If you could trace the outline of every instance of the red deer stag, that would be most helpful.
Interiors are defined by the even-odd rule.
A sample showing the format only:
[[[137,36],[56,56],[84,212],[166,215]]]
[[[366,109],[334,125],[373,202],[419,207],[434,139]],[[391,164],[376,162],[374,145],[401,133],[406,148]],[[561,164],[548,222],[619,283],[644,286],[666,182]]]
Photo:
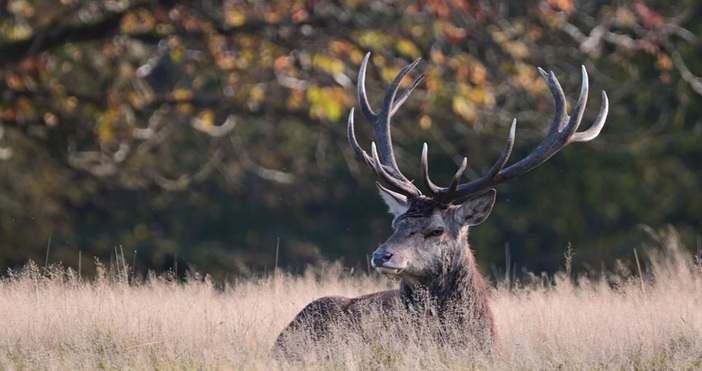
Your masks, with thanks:
[[[394,216],[392,224],[393,235],[372,253],[371,264],[379,273],[400,277],[400,289],[378,292],[354,298],[331,296],[320,298],[307,305],[283,331],[276,341],[276,348],[286,348],[286,340],[291,334],[304,331],[315,339],[323,338],[330,329],[330,324],[341,322],[353,324],[372,308],[385,312],[391,311],[424,314],[438,319],[439,326],[451,326],[438,333],[450,333],[465,339],[447,339],[462,344],[474,340],[478,346],[490,349],[497,336],[492,313],[488,304],[488,291],[484,279],[479,272],[468,240],[469,228],[482,222],[489,216],[497,193],[492,187],[528,172],[543,163],[571,142],[585,142],[596,138],[604,125],[608,111],[608,98],[603,90],[601,110],[593,125],[587,131],[577,132],[586,104],[588,93],[588,76],[583,66],[581,92],[570,116],[566,111],[566,100],[560,84],[553,73],[539,69],[555,100],[555,114],[550,131],[536,149],[518,162],[506,167],[515,139],[516,119],[512,124],[505,146],[497,160],[485,176],[467,183],[460,183],[468,162],[465,158],[447,187],[434,185],[428,174],[427,145],[424,145],[421,157],[421,175],[428,194],[424,195],[398,168],[393,151],[390,127],[390,119],[425,75],[418,76],[400,96],[396,97],[401,81],[419,62],[419,58],[401,70],[386,92],[381,110],[377,114],[371,109],[366,95],[365,78],[370,52],[361,63],[358,80],[358,96],[361,112],[371,124],[377,144],[372,142],[370,155],[360,147],[355,136],[352,108],[348,121],[347,136],[352,149],[376,174],[386,185],[377,184],[381,196]]]

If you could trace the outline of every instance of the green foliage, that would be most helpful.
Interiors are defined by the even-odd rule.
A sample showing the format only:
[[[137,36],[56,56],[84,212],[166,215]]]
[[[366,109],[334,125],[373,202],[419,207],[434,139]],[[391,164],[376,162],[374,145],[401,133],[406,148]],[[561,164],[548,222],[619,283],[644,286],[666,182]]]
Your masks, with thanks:
[[[536,270],[554,270],[569,242],[575,248],[575,265],[598,265],[629,253],[641,237],[640,224],[657,228],[672,223],[691,247],[702,223],[700,113],[702,64],[699,60],[700,9],[694,1],[601,4],[593,1],[554,0],[488,3],[463,0],[383,3],[361,0],[323,4],[311,1],[242,2],[130,1],[113,2],[12,0],[0,8],[0,266],[9,267],[45,258],[48,243],[50,260],[77,265],[79,254],[107,259],[121,245],[141,269],[190,264],[221,277],[274,268],[278,240],[278,264],[297,269],[320,258],[346,258],[346,264],[365,269],[365,258],[389,233],[389,220],[375,194],[372,172],[357,162],[345,141],[346,116],[355,103],[356,72],[365,52],[373,52],[367,84],[372,104],[378,105],[387,84],[403,66],[418,56],[426,60],[419,66],[428,76],[395,117],[394,137],[401,169],[416,179],[421,142],[429,142],[432,174],[440,181],[447,181],[462,155],[470,158],[470,177],[485,173],[499,152],[513,116],[519,121],[514,159],[525,155],[544,135],[553,111],[552,100],[535,66],[554,70],[570,100],[578,95],[580,64],[590,71],[591,100],[582,125],[593,121],[601,90],[606,90],[611,102],[608,124],[595,142],[570,146],[539,169],[498,189],[498,204],[490,220],[473,231],[472,241],[484,266],[502,266],[507,243],[514,263]],[[362,145],[370,141],[370,129],[358,114],[357,125]]]

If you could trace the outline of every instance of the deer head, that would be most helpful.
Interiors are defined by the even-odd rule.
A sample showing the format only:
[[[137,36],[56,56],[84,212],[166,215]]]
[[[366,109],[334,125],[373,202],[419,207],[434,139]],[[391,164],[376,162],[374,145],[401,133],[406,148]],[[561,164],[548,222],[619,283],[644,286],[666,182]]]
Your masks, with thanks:
[[[476,271],[475,265],[467,240],[469,226],[480,224],[490,215],[497,192],[492,188],[501,183],[526,173],[540,165],[571,142],[586,142],[597,137],[603,126],[608,112],[608,102],[606,94],[602,91],[602,104],[599,114],[591,127],[582,133],[577,131],[585,109],[588,93],[588,78],[586,70],[582,67],[582,82],[580,95],[571,114],[567,115],[565,95],[553,72],[539,70],[555,100],[555,114],[548,134],[535,150],[522,159],[506,167],[514,144],[516,127],[516,118],[512,123],[504,148],[490,170],[481,178],[462,184],[462,178],[468,163],[465,158],[447,187],[439,187],[430,180],[427,157],[427,143],[424,144],[421,156],[421,175],[427,192],[426,196],[399,170],[393,151],[390,126],[390,119],[421,81],[425,74],[417,77],[403,93],[397,96],[401,81],[419,62],[419,58],[400,71],[386,92],[381,109],[377,115],[371,108],[366,95],[365,79],[370,53],[367,53],[361,65],[358,80],[358,96],[361,112],[371,124],[376,141],[372,143],[370,155],[359,146],[354,131],[354,109],[349,115],[347,131],[349,143],[356,154],[374,171],[385,186],[377,183],[380,195],[395,217],[392,223],[393,235],[372,254],[371,264],[379,273],[401,276],[404,283],[414,286],[418,284],[431,285],[455,268]]]

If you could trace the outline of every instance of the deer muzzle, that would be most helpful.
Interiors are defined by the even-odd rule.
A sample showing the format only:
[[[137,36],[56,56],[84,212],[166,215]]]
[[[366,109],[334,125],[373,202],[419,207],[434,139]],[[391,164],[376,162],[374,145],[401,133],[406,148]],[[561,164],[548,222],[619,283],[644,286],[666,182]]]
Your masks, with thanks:
[[[371,264],[379,273],[384,274],[397,274],[401,272],[404,268],[395,264],[391,261],[393,254],[382,251],[375,250],[371,257]]]

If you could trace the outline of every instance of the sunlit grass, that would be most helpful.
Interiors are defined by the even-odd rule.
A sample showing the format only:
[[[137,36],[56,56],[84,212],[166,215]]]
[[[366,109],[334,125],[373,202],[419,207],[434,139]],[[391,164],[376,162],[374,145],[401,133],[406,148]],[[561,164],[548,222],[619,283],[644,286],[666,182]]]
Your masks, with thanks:
[[[533,278],[527,283],[500,284],[492,292],[492,304],[501,338],[500,352],[493,355],[477,354],[467,349],[447,349],[425,336],[401,337],[378,329],[371,341],[355,335],[339,334],[313,350],[305,343],[300,359],[292,363],[271,357],[270,349],[276,336],[303,306],[315,298],[330,294],[357,295],[392,287],[393,283],[379,277],[355,277],[336,266],[301,277],[270,277],[233,283],[221,289],[204,277],[193,275],[185,282],[178,283],[169,275],[147,278],[142,283],[131,282],[124,271],[100,269],[95,277],[82,280],[75,271],[57,266],[42,269],[30,263],[22,271],[6,273],[0,281],[0,369],[291,369],[476,369],[534,370],[542,369],[700,369],[702,365],[702,275],[689,254],[683,251],[673,234],[661,240],[661,247],[642,263],[643,275],[623,273],[604,279],[571,278],[564,272],[548,279]]]

